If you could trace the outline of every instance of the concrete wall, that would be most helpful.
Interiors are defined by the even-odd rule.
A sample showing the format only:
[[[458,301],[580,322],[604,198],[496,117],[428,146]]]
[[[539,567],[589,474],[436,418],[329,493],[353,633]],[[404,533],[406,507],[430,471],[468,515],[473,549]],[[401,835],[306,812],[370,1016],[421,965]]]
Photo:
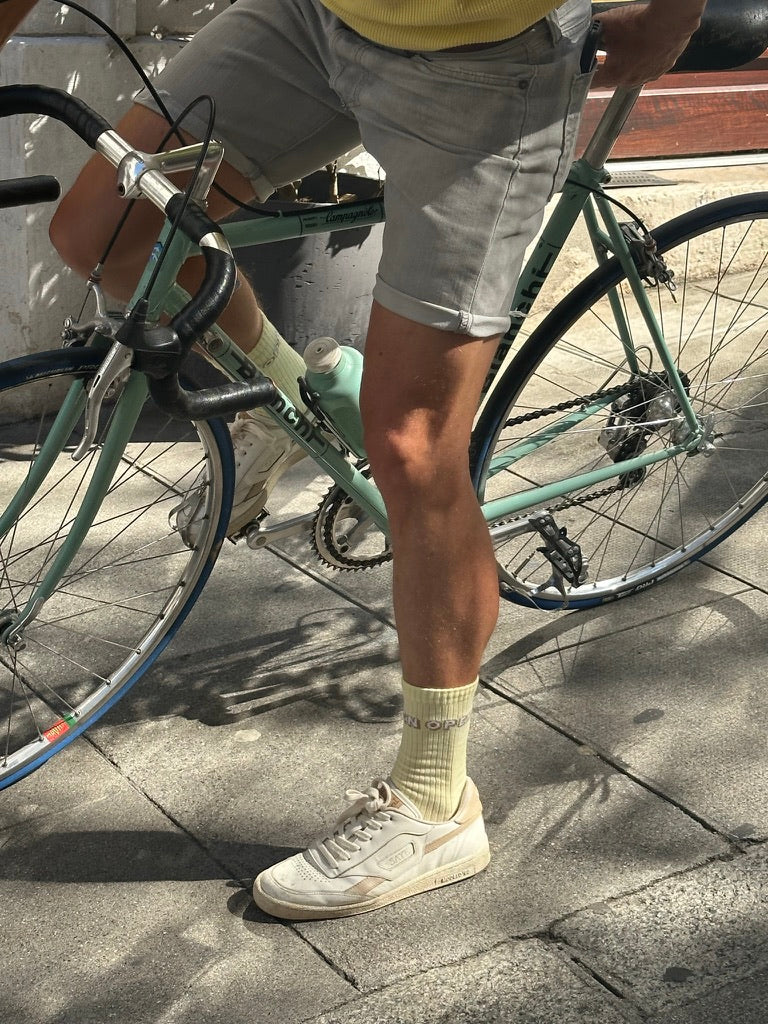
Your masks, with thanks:
[[[4,47],[0,64],[0,84],[42,84],[63,88],[86,101],[114,123],[128,107],[141,84],[133,68],[101,30],[79,13],[42,1],[20,27],[18,35]],[[66,315],[79,312],[84,286],[70,273],[62,269],[48,239],[48,226],[54,207],[49,205],[0,211],[0,359],[58,346],[61,322]],[[194,32],[226,5],[226,1],[164,0],[89,0],[89,8],[124,37],[145,69],[156,74],[184,42],[178,37]],[[51,119],[27,116],[0,120],[0,178],[55,173],[66,190],[91,152],[84,144],[61,125]]]

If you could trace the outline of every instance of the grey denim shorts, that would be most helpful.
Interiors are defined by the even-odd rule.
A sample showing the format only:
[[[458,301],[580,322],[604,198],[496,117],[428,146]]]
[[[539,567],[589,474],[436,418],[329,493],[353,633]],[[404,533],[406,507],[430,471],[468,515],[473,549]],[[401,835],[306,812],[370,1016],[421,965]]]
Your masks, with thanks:
[[[475,337],[489,337],[507,330],[511,297],[527,246],[540,228],[545,203],[561,185],[569,163],[590,76],[580,73],[580,52],[590,19],[590,0],[568,0],[544,19],[512,39],[473,52],[392,50],[363,39],[315,0],[239,0],[199,32],[159,76],[157,86],[174,117],[202,91],[214,96],[217,111],[215,134],[225,144],[225,159],[252,182],[257,199],[265,200],[277,186],[298,179],[362,143],[386,170],[384,247],[372,295],[383,307],[417,322]],[[207,123],[193,113],[183,124],[191,136],[202,137]],[[145,93],[137,102],[153,106]]]

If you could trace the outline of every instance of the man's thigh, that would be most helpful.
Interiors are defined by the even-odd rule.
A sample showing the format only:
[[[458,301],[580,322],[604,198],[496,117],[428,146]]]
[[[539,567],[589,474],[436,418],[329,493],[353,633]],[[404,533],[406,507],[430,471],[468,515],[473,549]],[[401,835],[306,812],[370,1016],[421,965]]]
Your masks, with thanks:
[[[575,126],[590,77],[580,72],[581,46],[591,17],[588,0],[568,0],[555,17],[540,22],[515,38],[473,53],[396,51],[372,45],[361,51],[358,38],[337,37],[337,58],[347,66],[336,85],[360,124],[363,142],[386,170],[386,220],[383,255],[373,296],[384,306],[413,321],[476,337],[489,337],[507,330],[510,303],[525,251],[540,226],[545,205],[558,186],[570,158]]]
[[[239,0],[199,31],[155,80],[155,87],[174,118],[202,92],[213,97],[216,107],[214,136],[225,144],[225,160],[251,182],[255,196],[262,201],[278,186],[301,178],[359,144],[359,129],[330,84],[334,72],[328,61],[328,40],[340,23],[316,0]],[[207,129],[207,105],[202,104],[185,117],[183,125],[192,137],[203,138]],[[137,97],[137,102],[157,109],[146,90]]]

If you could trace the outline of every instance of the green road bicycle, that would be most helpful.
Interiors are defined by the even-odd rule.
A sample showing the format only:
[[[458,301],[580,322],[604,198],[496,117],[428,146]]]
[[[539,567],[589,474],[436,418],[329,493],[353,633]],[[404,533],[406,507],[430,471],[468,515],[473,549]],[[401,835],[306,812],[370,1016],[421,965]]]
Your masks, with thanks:
[[[341,570],[373,566],[388,559],[386,509],[364,462],[350,452],[315,402],[305,415],[271,384],[215,323],[235,284],[231,248],[380,222],[385,212],[380,199],[316,207],[219,227],[206,217],[201,206],[222,151],[214,141],[150,158],[135,152],[96,114],[64,93],[38,87],[0,88],[0,115],[37,112],[59,118],[117,167],[119,188],[126,197],[142,193],[166,212],[167,220],[126,317],[108,315],[97,289],[97,316],[87,323],[66,323],[64,347],[0,364],[0,789],[44,764],[117,701],[153,665],[200,595],[226,534],[234,484],[232,447],[222,414],[262,404],[335,483],[322,504],[297,517],[262,516],[244,531],[249,544],[257,548],[300,528],[308,531],[320,559]],[[494,542],[503,597],[541,609],[583,609],[631,595],[661,581],[714,548],[768,499],[768,192],[737,196],[697,208],[648,233],[636,220],[620,221],[606,192],[604,163],[639,93],[616,93],[582,158],[573,165],[557,205],[524,268],[512,306],[512,324],[489,374],[469,454],[473,479]],[[533,304],[574,225],[582,217],[591,240],[597,267],[531,330],[524,330]],[[197,340],[230,382],[201,392],[179,384],[179,365]],[[177,272],[189,253],[205,255],[206,279],[191,299],[176,283]],[[34,188],[53,187],[48,180],[0,187],[0,202],[32,201]],[[166,171],[196,169],[190,200],[166,180]],[[192,495],[196,511],[194,537],[177,527],[178,510]],[[753,39],[734,65],[762,51],[767,41]],[[708,62],[692,49],[687,67]]]

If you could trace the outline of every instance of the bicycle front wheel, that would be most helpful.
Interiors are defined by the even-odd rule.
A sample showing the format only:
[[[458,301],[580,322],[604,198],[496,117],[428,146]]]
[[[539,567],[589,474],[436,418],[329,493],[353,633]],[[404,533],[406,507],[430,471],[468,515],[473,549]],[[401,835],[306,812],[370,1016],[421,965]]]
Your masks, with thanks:
[[[83,393],[104,356],[86,349],[70,349],[17,359],[0,367],[0,573],[0,790],[23,777],[64,747],[115,703],[155,660],[188,613],[210,573],[222,541],[230,510],[234,474],[231,445],[225,426],[218,422],[175,422],[146,401],[90,530],[50,596],[15,636],[13,627],[66,540],[94,470],[116,405],[105,401],[96,443],[79,462],[71,458],[83,431]],[[193,541],[176,531],[174,511],[191,492],[196,496],[198,527]]]
[[[661,285],[647,289],[656,317],[697,418],[702,437],[700,448],[553,498],[507,522],[493,524],[502,593],[512,600],[545,608],[581,608],[624,597],[665,578],[711,550],[758,509],[768,498],[768,192],[722,200],[681,216],[653,232],[676,290]],[[613,259],[582,282],[536,329],[507,368],[479,424],[480,447],[475,481],[485,501],[676,447],[690,434],[674,391],[618,261]],[[529,519],[534,511],[551,516],[556,529],[577,545],[585,566],[569,583],[553,568],[552,552]]]

